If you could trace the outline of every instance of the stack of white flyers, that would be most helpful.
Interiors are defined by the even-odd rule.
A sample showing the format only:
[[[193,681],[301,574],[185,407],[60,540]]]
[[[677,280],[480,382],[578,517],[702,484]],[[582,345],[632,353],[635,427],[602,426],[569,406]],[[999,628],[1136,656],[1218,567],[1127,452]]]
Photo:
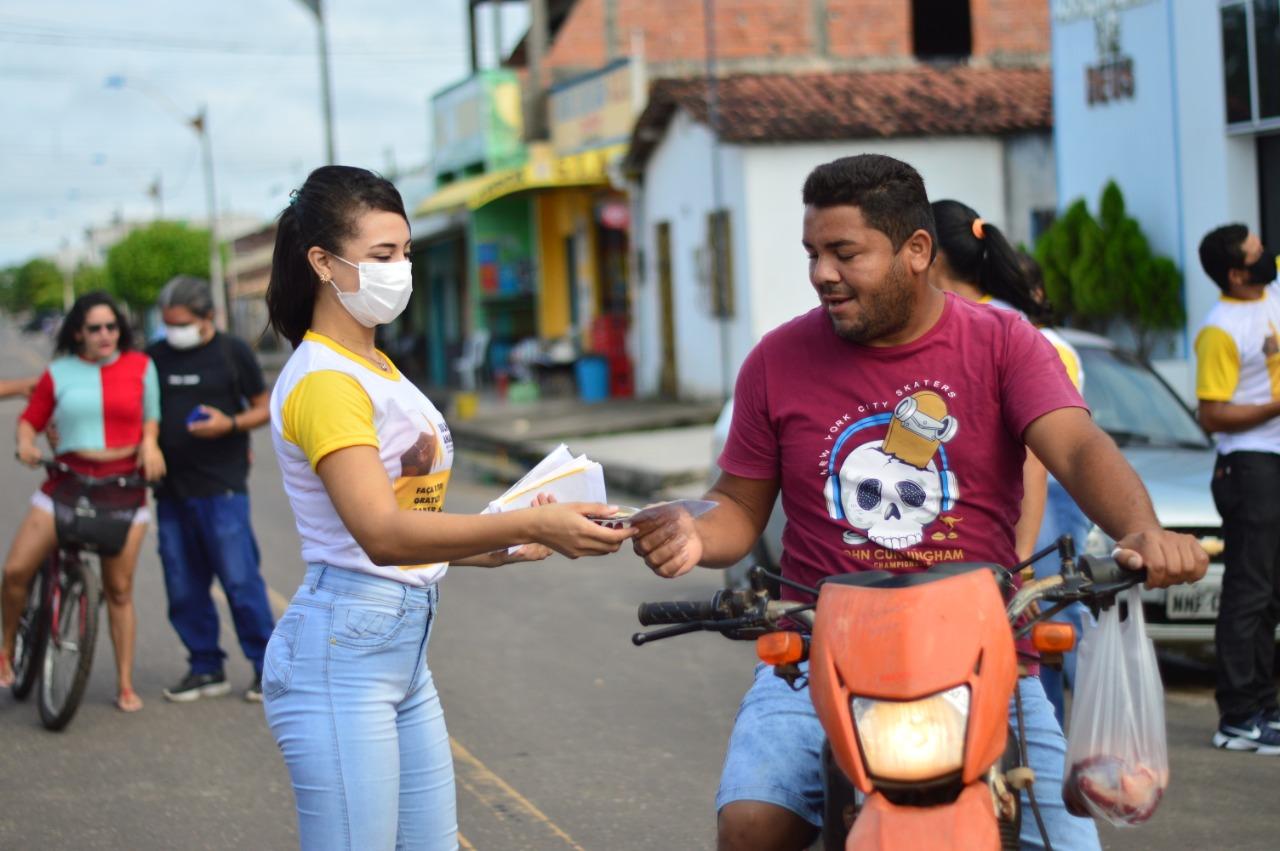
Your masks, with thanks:
[[[583,455],[574,457],[565,444],[560,444],[499,498],[489,503],[483,513],[498,513],[530,507],[537,496],[543,493],[551,494],[559,502],[580,502],[607,503],[606,489],[602,466]]]

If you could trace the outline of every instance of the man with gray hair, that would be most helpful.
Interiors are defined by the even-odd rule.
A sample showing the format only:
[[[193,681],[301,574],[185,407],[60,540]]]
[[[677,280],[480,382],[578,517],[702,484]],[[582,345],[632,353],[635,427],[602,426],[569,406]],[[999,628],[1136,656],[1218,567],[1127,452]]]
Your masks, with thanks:
[[[250,520],[247,484],[250,458],[248,432],[269,421],[268,395],[258,360],[244,341],[215,329],[210,284],[202,279],[179,275],[162,287],[158,300],[166,336],[146,349],[158,370],[161,392],[161,444],[169,469],[156,491],[156,510],[160,553],[169,604],[169,620],[189,652],[189,671],[179,683],[163,692],[168,701],[183,702],[228,694],[231,688],[223,669],[224,654],[219,645],[219,621],[210,592],[216,576],[226,595],[242,650],[253,666],[256,676],[244,695],[247,700],[261,701],[261,676],[265,649],[274,626]]]

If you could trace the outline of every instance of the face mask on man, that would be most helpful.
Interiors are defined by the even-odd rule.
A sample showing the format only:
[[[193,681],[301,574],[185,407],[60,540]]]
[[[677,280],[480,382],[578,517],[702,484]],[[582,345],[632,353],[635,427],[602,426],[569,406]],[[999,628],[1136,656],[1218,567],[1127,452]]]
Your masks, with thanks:
[[[1264,245],[1261,257],[1256,262],[1245,267],[1249,274],[1251,285],[1263,285],[1273,283],[1277,278],[1277,259],[1275,254]]]
[[[330,281],[341,304],[356,320],[367,328],[389,323],[401,314],[407,305],[412,293],[412,274],[410,261],[379,263],[363,262],[356,264],[334,254],[335,258],[359,270],[359,289],[355,292],[342,292],[335,283]]]
[[[202,335],[200,326],[197,321],[186,325],[165,325],[165,336],[168,343],[171,347],[181,350],[192,349],[200,344]]]

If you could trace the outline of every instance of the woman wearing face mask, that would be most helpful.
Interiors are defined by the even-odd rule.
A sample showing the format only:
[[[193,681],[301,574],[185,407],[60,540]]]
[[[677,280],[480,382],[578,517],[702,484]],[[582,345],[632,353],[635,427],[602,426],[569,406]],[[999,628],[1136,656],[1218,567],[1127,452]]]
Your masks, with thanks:
[[[1071,381],[1083,391],[1084,377],[1080,357],[1072,345],[1048,326],[1052,313],[1043,296],[1043,284],[1036,261],[1015,250],[997,227],[980,218],[973,209],[955,200],[941,200],[932,205],[938,237],[938,254],[931,271],[931,281],[938,287],[996,308],[1017,311],[1038,327],[1057,352]],[[1022,515],[1016,528],[1017,553],[1024,559],[1066,534],[1071,534],[1078,549],[1082,548],[1090,523],[1059,483],[1051,479],[1041,462],[1029,453],[1024,469],[1024,492]],[[1074,679],[1074,652],[1064,658],[1064,671],[1042,666],[1040,678],[1060,724],[1064,722],[1063,681]],[[1057,616],[1080,627],[1084,607],[1077,606]],[[1046,558],[1035,565],[1038,572],[1057,571],[1057,562]]]
[[[425,650],[438,605],[438,583],[450,565],[497,566],[512,561],[545,558],[552,549],[572,557],[615,552],[631,531],[604,529],[583,516],[612,509],[594,504],[544,504],[497,516],[443,513],[453,454],[452,438],[440,413],[374,345],[375,328],[396,318],[411,297],[410,230],[401,199],[391,183],[363,169],[329,165],[313,172],[280,216],[267,303],[272,327],[296,346],[273,389],[270,404],[273,440],[302,543],[306,576],[268,643],[262,682],[267,719],[292,775],[303,849],[456,849],[456,809],[450,746]]]
[[[52,423],[58,432],[58,460],[82,475],[97,477],[129,475],[141,467],[146,479],[156,480],[164,474],[164,460],[158,445],[158,385],[154,366],[146,355],[133,349],[132,333],[126,317],[105,292],[92,292],[77,299],[56,335],[55,358],[39,379],[17,424],[17,454],[22,462],[35,467],[43,456],[35,440]],[[13,683],[11,658],[17,625],[33,576],[56,545],[52,496],[62,474],[52,474],[31,499],[32,504],[11,545],[3,573],[3,651],[0,655],[0,687]],[[131,685],[136,623],[131,591],[137,558],[149,517],[144,493],[137,494],[140,505],[121,553],[102,559],[102,577],[117,665],[117,707],[126,713],[142,709],[142,702]]]

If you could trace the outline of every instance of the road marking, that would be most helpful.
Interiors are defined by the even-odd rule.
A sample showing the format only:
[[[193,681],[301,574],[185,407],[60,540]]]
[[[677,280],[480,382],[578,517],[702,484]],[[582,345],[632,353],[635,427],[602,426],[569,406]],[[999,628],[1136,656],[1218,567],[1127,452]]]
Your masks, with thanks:
[[[457,839],[460,846],[461,851],[476,851],[476,847],[471,843],[459,832],[457,835]]]
[[[528,820],[556,838],[567,848],[573,851],[586,851],[563,830],[546,816],[543,812],[500,777],[489,769],[452,736],[450,740],[453,753],[457,783],[485,804],[499,819],[517,822]],[[547,847],[541,843],[537,847]]]

